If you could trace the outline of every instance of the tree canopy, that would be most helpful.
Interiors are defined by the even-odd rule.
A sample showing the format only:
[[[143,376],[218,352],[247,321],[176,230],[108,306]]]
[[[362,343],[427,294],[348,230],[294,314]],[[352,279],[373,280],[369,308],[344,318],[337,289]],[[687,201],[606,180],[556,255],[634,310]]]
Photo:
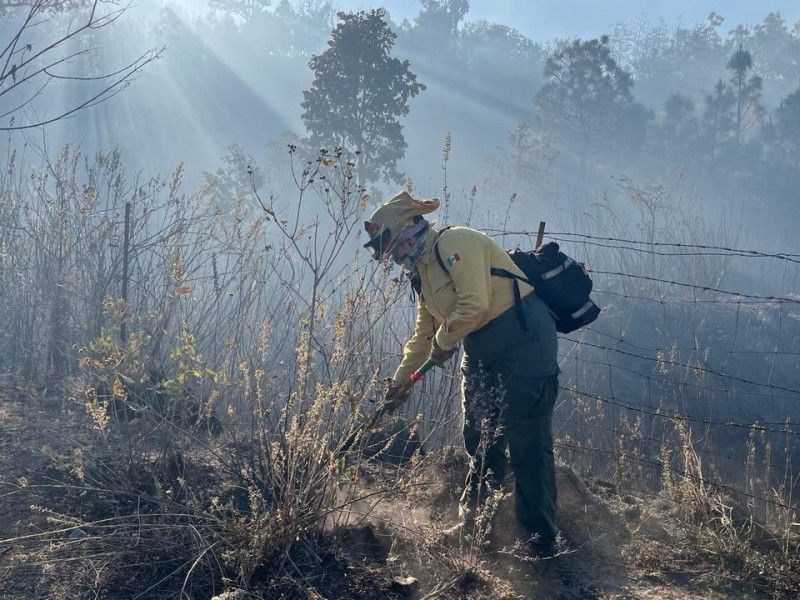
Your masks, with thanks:
[[[321,148],[339,147],[352,154],[359,153],[356,170],[362,182],[386,181],[400,183],[403,176],[397,171],[397,163],[404,155],[407,146],[399,119],[409,113],[408,101],[425,88],[411,71],[409,60],[402,61],[391,56],[396,36],[386,23],[384,10],[380,9],[353,13],[338,13],[339,22],[333,32],[326,51],[311,58],[309,65],[315,76],[311,89],[304,91],[302,119],[313,146]]]
[[[629,72],[621,68],[612,56],[608,37],[585,41],[575,40],[557,51],[547,60],[544,71],[547,82],[535,97],[536,124],[556,140],[569,145],[575,144],[579,146],[584,159],[589,148],[601,142],[613,143],[622,129],[627,112],[633,105],[632,91],[633,80]]]

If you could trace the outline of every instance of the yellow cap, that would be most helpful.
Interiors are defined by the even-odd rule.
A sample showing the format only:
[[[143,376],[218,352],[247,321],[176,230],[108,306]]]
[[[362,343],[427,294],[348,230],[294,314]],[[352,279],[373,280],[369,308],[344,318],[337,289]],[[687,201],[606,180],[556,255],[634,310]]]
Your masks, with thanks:
[[[415,217],[424,215],[434,211],[440,206],[439,198],[415,199],[406,191],[402,191],[376,209],[365,223],[365,228],[371,239],[364,247],[370,248],[376,253],[376,257],[383,253],[396,242],[403,230],[412,223]]]

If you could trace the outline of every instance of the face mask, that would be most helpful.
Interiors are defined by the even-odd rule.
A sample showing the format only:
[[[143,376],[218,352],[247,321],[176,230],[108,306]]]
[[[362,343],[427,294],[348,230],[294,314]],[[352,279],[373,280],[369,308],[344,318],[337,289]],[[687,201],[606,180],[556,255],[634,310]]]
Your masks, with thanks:
[[[369,250],[373,259],[379,261],[386,256],[389,251],[392,238],[390,229],[386,228],[381,225],[365,222],[365,228],[371,237],[370,241],[362,246]]]
[[[425,246],[425,241],[427,237],[428,230],[426,229],[416,236],[414,245],[410,249],[404,256],[393,260],[407,271],[412,272],[416,271],[417,262],[421,256]]]

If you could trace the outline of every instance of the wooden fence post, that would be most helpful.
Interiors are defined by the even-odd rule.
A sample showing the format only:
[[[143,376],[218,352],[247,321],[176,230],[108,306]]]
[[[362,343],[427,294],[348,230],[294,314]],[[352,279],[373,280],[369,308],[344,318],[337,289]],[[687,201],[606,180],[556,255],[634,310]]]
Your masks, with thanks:
[[[122,285],[122,289],[121,293],[123,301],[123,308],[122,321],[120,327],[120,338],[123,343],[127,341],[126,321],[128,314],[128,288],[129,266],[129,257],[131,214],[131,202],[127,201],[125,207],[124,235],[123,248],[123,262]]]
[[[545,228],[545,222],[540,220],[537,236],[536,242],[535,249],[537,249],[542,245]]]

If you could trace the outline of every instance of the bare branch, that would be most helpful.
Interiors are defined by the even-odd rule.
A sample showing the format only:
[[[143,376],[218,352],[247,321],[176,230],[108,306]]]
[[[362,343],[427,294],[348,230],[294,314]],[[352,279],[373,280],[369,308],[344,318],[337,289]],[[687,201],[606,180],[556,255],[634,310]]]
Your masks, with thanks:
[[[0,115],[0,119],[13,115],[22,110],[34,100],[40,96],[51,80],[47,79],[39,88],[33,95],[25,99],[22,103]]]
[[[55,117],[29,124],[21,125],[0,126],[0,131],[8,131],[28,129],[50,124],[59,120],[66,118],[83,109],[92,107],[112,97],[120,92],[136,78],[144,66],[158,59],[166,48],[149,51],[131,64],[119,79],[109,84],[102,90],[87,100],[62,113]]]
[[[94,51],[91,49],[84,49],[60,59],[50,64],[31,72],[26,72],[18,78],[15,78],[13,84],[0,92],[0,97],[10,92],[44,73],[51,77],[53,76],[46,72],[47,70],[59,65],[67,62],[79,56]],[[15,73],[21,71],[21,67],[17,66],[14,71]],[[2,78],[0,78],[0,83],[2,83]]]
[[[86,48],[60,56],[55,55],[66,43],[78,40],[82,34],[109,26],[122,16],[131,5],[118,7],[115,3],[110,11],[99,14],[97,10],[102,0],[0,0],[0,16],[4,16],[9,9],[25,7],[30,8],[20,19],[20,24],[0,50],[0,98],[13,92],[17,94],[14,108],[4,108],[0,102],[0,119],[23,112],[27,115],[26,109],[36,99],[41,97],[48,84],[55,80],[81,82],[85,84],[93,82],[104,82],[101,91],[90,92],[88,99],[80,101],[51,118],[34,118],[28,123],[16,124],[12,122],[6,126],[0,126],[0,132],[40,127],[68,117],[79,111],[93,106],[114,96],[132,82],[143,68],[160,57],[165,48],[150,49],[122,68],[99,74],[82,76],[59,73],[57,68],[68,64],[79,56],[101,51],[97,47]],[[81,18],[76,15],[77,23],[70,23],[66,32],[57,36],[35,51],[26,40],[28,32],[48,21],[58,12],[76,11],[86,9]],[[36,90],[32,93],[23,86],[34,84]]]
[[[95,0],[0,0],[0,16],[4,16],[10,11],[25,7],[36,7],[38,11],[53,14],[63,12],[73,11],[87,6]]]

